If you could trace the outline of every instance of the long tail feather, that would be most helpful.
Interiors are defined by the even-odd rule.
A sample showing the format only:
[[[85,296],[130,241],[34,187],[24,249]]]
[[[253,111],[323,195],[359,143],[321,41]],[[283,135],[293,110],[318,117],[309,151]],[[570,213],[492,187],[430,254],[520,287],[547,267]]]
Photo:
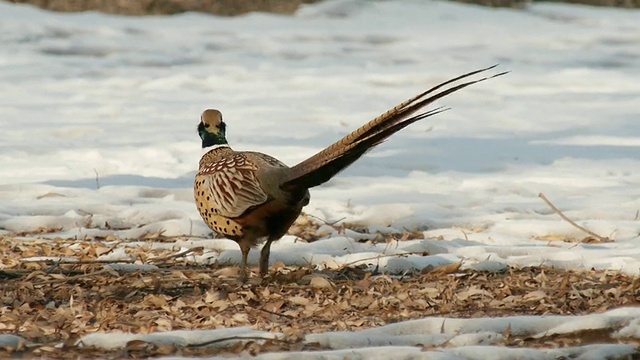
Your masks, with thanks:
[[[438,108],[411,116],[421,109],[437,100],[466,87],[508,73],[504,72],[476,80],[465,82],[438,92],[442,88],[457,81],[494,68],[498,65],[495,65],[487,68],[467,73],[442,83],[418,95],[399,104],[315,155],[292,167],[289,176],[281,186],[285,189],[289,189],[302,187],[307,188],[313,187],[324,183],[351,164],[372,148],[384,141],[394,133],[415,122],[447,110],[443,108]]]

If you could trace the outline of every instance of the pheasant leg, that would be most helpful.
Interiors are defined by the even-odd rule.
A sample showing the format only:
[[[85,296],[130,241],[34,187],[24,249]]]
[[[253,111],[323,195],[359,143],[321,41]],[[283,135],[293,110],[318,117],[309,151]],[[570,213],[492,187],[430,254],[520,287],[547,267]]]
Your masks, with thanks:
[[[249,252],[251,247],[244,245],[246,246],[241,245],[242,258],[241,265],[241,279],[244,283],[245,282],[247,278],[247,260]]]
[[[272,241],[273,240],[267,240],[267,241],[264,245],[261,251],[260,262],[259,267],[260,265],[260,275],[264,277],[265,276],[266,276],[268,272],[269,260],[270,252],[270,248]]]

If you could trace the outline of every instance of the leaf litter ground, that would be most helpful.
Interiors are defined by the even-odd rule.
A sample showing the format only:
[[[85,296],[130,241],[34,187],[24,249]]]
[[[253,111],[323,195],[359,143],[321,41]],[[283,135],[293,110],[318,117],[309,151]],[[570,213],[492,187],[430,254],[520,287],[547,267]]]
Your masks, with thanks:
[[[330,331],[355,331],[406,320],[437,316],[468,318],[522,315],[577,315],[602,312],[615,307],[636,305],[640,296],[640,280],[612,271],[571,271],[547,268],[513,268],[497,273],[460,270],[460,263],[401,276],[372,273],[356,267],[346,267],[332,271],[288,267],[278,264],[272,267],[272,275],[261,282],[255,275],[247,285],[238,282],[238,269],[234,266],[188,264],[171,249],[126,248],[134,264],[113,265],[113,261],[99,261],[98,256],[114,251],[113,241],[26,240],[9,237],[0,238],[0,250],[5,255],[0,261],[0,333],[19,335],[28,341],[0,350],[0,357],[10,356],[60,358],[95,357],[123,357],[140,358],[167,355],[198,356],[248,354],[292,350],[318,350],[326,347],[304,341],[305,335]],[[285,335],[274,339],[250,339],[226,347],[158,345],[141,341],[130,341],[124,349],[110,350],[81,346],[77,340],[88,333],[116,331],[141,334],[173,330],[219,329],[246,326]],[[549,348],[601,343],[619,343],[611,334],[617,329],[604,329],[536,338],[510,335],[508,328],[503,337],[503,346]]]

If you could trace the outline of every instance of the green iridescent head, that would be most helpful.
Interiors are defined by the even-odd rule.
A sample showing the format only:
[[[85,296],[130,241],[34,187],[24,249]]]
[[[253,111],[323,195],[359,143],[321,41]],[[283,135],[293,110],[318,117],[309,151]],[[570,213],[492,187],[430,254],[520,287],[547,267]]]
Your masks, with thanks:
[[[221,112],[214,109],[207,109],[202,113],[200,122],[198,126],[198,131],[199,135],[202,140],[202,149],[216,145],[223,145],[228,144],[225,135],[226,125],[223,121]]]

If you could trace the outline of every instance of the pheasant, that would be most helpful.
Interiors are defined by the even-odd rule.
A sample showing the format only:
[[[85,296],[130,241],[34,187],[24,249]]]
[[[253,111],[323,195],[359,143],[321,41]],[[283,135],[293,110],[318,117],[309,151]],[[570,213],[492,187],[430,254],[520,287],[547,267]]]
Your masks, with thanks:
[[[468,86],[506,73],[502,73],[453,85],[453,83],[496,67],[494,66],[465,74],[440,84],[392,108],[318,153],[290,168],[274,157],[259,152],[235,151],[229,146],[226,137],[226,125],[219,110],[209,109],[203,112],[197,129],[205,152],[199,163],[199,171],[195,178],[194,191],[196,205],[204,221],[214,231],[236,241],[240,247],[242,255],[241,266],[242,278],[246,279],[248,253],[253,246],[266,238],[266,242],[262,248],[259,265],[260,275],[265,276],[268,270],[271,243],[284,235],[310,200],[309,189],[324,183],[350,165],[368,151],[408,125],[447,110],[441,107],[421,112],[422,108],[445,96]]]

